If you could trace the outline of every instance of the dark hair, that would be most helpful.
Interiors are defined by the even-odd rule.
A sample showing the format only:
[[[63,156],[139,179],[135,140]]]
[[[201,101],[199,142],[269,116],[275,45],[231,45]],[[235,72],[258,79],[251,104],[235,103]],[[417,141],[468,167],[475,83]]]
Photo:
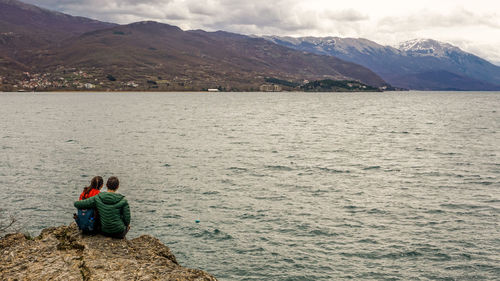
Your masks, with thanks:
[[[109,178],[108,179],[106,185],[108,189],[113,190],[114,190],[118,189],[119,185],[119,181],[117,177],[113,176]]]
[[[99,190],[102,188],[103,184],[103,178],[100,176],[97,176],[93,177],[90,183],[90,186],[85,187],[84,190],[84,197],[89,194],[89,193],[92,189],[96,189]]]

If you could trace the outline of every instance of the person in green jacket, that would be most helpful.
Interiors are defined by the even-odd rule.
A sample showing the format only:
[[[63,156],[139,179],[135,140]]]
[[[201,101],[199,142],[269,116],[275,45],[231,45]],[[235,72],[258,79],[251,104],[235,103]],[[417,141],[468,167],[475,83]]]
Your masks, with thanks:
[[[117,177],[112,176],[107,181],[106,185],[108,192],[102,193],[84,200],[74,202],[74,206],[79,209],[88,209],[95,208],[98,210],[101,226],[101,233],[106,236],[117,238],[124,238],[130,228],[130,212],[129,205],[124,195],[116,193],[119,187],[119,181]]]

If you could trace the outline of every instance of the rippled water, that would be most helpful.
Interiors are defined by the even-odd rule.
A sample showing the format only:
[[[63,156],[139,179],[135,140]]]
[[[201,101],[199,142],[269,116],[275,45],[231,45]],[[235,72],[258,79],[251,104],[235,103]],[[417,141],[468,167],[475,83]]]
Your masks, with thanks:
[[[428,92],[390,93],[78,93],[0,94],[0,207],[20,217],[26,230],[35,234],[45,227],[71,223],[72,203],[93,175],[118,176],[121,181],[120,191],[130,199],[133,219],[130,238],[146,233],[157,236],[173,250],[181,264],[206,270],[222,280],[336,280],[340,279],[387,280],[500,280],[500,93]]]

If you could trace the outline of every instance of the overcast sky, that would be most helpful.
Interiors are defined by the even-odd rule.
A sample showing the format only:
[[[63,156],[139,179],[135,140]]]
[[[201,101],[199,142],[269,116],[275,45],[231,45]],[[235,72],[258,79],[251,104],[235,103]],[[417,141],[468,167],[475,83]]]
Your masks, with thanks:
[[[304,36],[330,36],[366,38],[384,45],[393,45],[406,40],[417,38],[430,38],[451,43],[500,65],[500,0],[345,0],[339,1],[315,0],[94,0],[25,0],[23,1],[54,10],[101,20],[124,24],[144,20],[152,20],[176,25],[184,29],[203,29],[209,31],[222,30],[244,34]]]

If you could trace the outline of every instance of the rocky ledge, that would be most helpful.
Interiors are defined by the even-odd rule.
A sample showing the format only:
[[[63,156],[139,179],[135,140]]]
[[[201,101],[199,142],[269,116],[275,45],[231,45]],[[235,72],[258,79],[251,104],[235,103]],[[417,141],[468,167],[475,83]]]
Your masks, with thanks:
[[[39,236],[30,240],[20,233],[10,234],[0,240],[0,280],[111,280],[197,280],[216,281],[217,279],[204,271],[186,268],[179,265],[169,248],[152,236],[145,235],[129,240],[121,240],[100,236],[85,236],[80,234],[75,224],[68,226],[53,227],[43,230]]]

